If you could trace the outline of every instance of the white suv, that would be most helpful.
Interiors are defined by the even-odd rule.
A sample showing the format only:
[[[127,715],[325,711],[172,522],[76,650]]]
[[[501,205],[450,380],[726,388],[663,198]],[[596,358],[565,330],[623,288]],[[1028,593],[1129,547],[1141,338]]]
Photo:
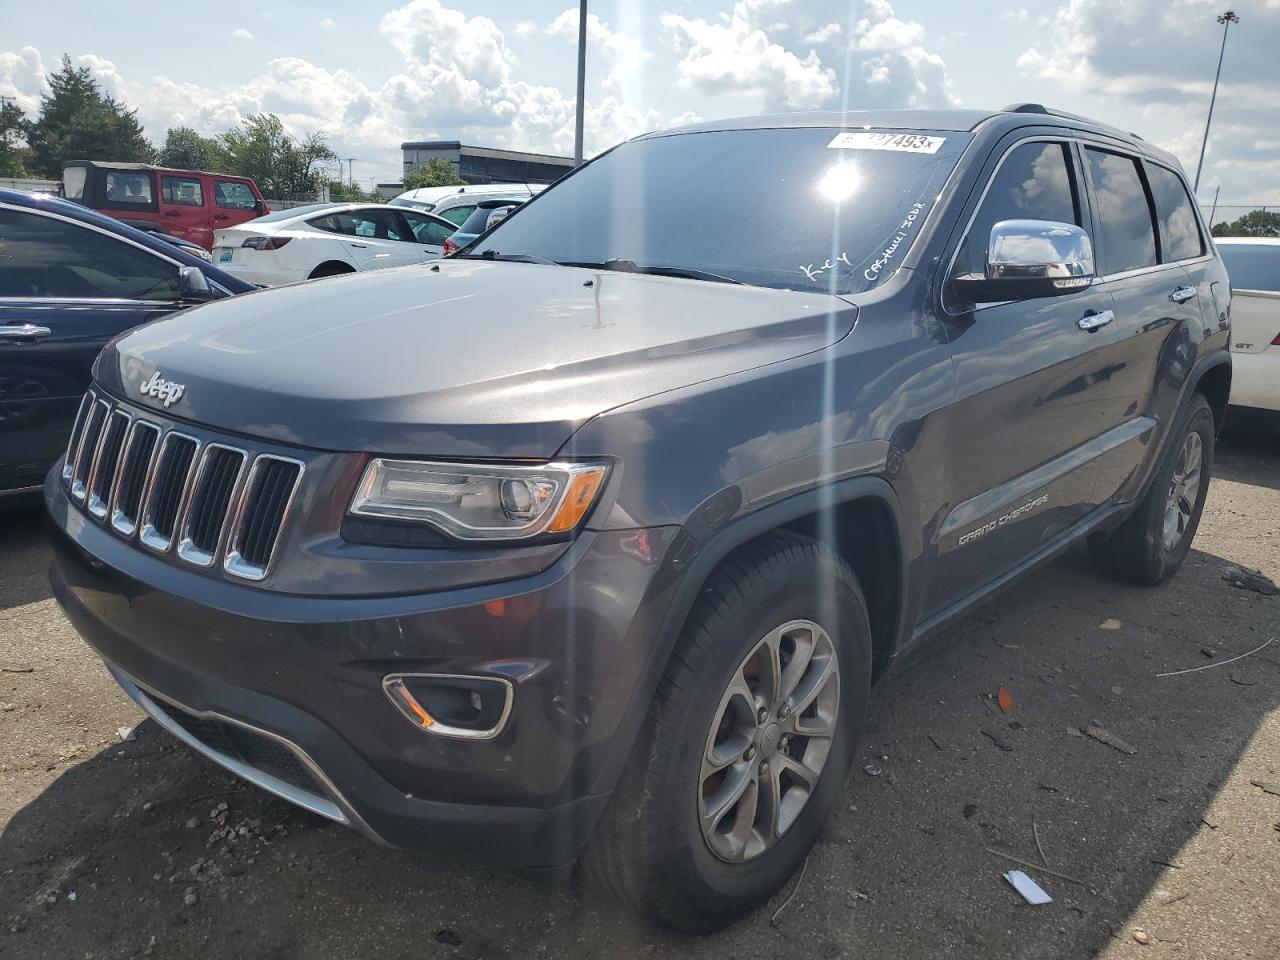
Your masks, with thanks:
[[[1229,273],[1233,292],[1231,349],[1233,356],[1233,372],[1230,404],[1241,413],[1257,411],[1268,414],[1268,419],[1279,420],[1275,415],[1280,414],[1280,238],[1252,238],[1220,237],[1214,240]]]

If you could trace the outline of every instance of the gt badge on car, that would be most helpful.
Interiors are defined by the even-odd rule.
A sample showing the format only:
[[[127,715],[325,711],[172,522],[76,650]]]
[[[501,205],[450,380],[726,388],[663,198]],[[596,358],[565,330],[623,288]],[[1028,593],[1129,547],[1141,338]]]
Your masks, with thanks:
[[[144,397],[151,397],[161,400],[166,409],[174,403],[181,399],[185,392],[185,385],[162,378],[158,370],[140,386],[140,395]]]

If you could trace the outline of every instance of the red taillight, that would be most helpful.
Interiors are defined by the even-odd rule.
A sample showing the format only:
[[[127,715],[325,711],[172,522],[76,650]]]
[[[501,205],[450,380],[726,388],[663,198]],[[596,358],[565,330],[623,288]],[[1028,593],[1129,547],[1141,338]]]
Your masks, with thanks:
[[[242,247],[258,250],[277,250],[289,243],[292,238],[288,237],[251,237],[243,241]]]
[[[1280,346],[1280,334],[1277,335],[1270,344],[1276,346]]]
[[[443,247],[443,256],[449,256],[458,252],[461,248],[450,238],[446,238]]]

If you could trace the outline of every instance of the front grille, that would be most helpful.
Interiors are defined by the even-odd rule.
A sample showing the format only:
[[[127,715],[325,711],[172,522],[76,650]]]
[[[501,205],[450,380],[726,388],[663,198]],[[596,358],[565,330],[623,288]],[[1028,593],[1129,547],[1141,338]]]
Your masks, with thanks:
[[[184,562],[210,569],[220,557],[226,572],[240,579],[259,580],[266,578],[286,517],[305,468],[301,461],[264,452],[253,458],[248,451],[219,442],[204,443],[198,438],[134,416],[132,412],[91,390],[82,401],[68,445],[62,476],[72,496],[96,520],[109,522],[111,529],[127,539],[137,535],[141,543],[157,553],[167,553],[177,543],[176,555]]]
[[[211,565],[217,550],[235,489],[245,458],[244,451],[217,444],[208,444],[205,449],[194,483],[184,523],[184,532],[179,548],[179,557],[203,566]]]
[[[326,793],[307,767],[292,750],[275,740],[257,732],[217,718],[197,716],[166,702],[163,707],[167,715],[193,737],[211,750],[242,763],[299,789],[322,796]]]

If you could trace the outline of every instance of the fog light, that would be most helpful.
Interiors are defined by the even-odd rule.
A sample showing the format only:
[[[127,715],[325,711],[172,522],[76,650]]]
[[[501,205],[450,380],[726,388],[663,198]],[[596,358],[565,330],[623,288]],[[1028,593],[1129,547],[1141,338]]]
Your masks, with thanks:
[[[511,709],[514,691],[511,682],[504,678],[437,674],[392,674],[383,678],[383,690],[401,714],[420,730],[441,736],[470,739],[489,739],[498,735],[504,727]]]

